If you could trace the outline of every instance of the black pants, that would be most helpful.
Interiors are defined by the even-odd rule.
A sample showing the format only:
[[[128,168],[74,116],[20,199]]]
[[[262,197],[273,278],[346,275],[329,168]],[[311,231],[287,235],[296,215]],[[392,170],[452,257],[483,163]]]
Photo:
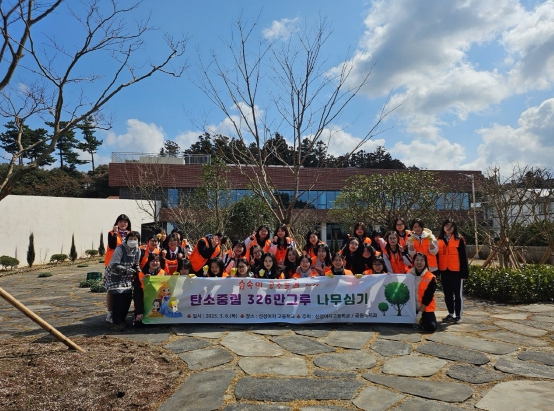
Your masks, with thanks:
[[[423,312],[422,315],[422,319],[420,325],[421,328],[428,332],[435,332],[437,328],[437,322],[436,317],[434,312]]]
[[[118,293],[112,294],[113,310],[113,324],[119,324],[124,323],[128,313],[131,304],[132,298],[132,292],[125,292],[123,293]]]
[[[446,270],[441,272],[441,280],[443,288],[445,301],[449,314],[452,314],[456,317],[461,317],[463,306],[463,299],[462,294],[463,284],[463,280],[459,271],[454,271]]]

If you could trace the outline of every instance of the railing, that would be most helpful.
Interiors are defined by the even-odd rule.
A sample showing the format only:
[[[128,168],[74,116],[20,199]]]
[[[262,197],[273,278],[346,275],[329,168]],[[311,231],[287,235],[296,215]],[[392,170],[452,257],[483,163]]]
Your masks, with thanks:
[[[211,155],[193,154],[185,154],[181,156],[170,156],[153,153],[120,152],[112,152],[112,163],[134,163],[157,164],[210,164],[211,159]]]

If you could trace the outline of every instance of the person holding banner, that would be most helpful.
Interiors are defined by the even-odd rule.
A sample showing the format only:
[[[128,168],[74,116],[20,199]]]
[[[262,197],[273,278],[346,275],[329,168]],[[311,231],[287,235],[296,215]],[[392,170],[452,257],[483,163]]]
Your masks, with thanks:
[[[319,273],[314,269],[312,267],[312,261],[310,257],[304,254],[300,259],[299,263],[299,267],[297,268],[296,273],[291,278],[301,278],[318,277]]]
[[[121,324],[122,330],[126,326],[125,322],[132,298],[132,291],[133,279],[137,275],[139,270],[140,255],[139,243],[140,235],[137,231],[132,231],[127,234],[125,241],[115,249],[109,264],[105,269],[104,286],[112,298],[112,320],[113,324],[117,325]]]
[[[162,276],[168,274],[160,267],[161,261],[159,254],[151,253],[148,257],[146,264],[142,267],[140,272],[135,277],[133,281],[133,290],[134,312],[134,320],[133,324],[136,326],[141,326],[144,312],[144,277],[157,275]]]
[[[250,266],[248,262],[245,258],[239,258],[237,259],[236,268],[235,266],[236,271],[234,275],[232,275],[233,270],[229,273],[225,272],[222,277],[239,277],[243,278],[250,277],[254,277],[254,273],[249,270]]]
[[[410,272],[415,278],[415,288],[417,296],[416,303],[416,309],[418,321],[418,326],[428,332],[434,332],[437,328],[437,322],[435,314],[436,303],[434,295],[437,284],[435,275],[428,269],[428,262],[426,254],[419,252],[414,255],[414,266]]]
[[[256,278],[279,279],[283,279],[284,275],[278,271],[279,269],[275,255],[270,252],[268,252],[262,255],[262,266],[255,275]]]
[[[344,268],[345,263],[344,256],[339,252],[332,254],[332,261],[331,259],[332,265],[330,270],[326,271],[325,275],[331,277],[335,275],[353,275],[352,271],[348,270]]]
[[[203,268],[208,260],[219,256],[221,252],[220,244],[225,244],[227,239],[221,232],[216,234],[208,234],[198,241],[189,257],[193,270],[197,275],[202,276],[204,275]]]
[[[382,256],[378,255],[379,256],[375,256],[372,262],[372,268],[364,271],[363,273],[364,275],[381,274],[386,274],[387,272],[385,265],[384,260]]]
[[[189,260],[187,259],[181,259],[183,260],[179,260],[178,266],[178,270],[179,275],[187,275],[191,274],[192,270],[192,268]]]
[[[220,257],[216,257],[209,260],[207,264],[202,268],[202,273],[204,277],[213,278],[218,277],[222,278],[225,271],[223,261]]]

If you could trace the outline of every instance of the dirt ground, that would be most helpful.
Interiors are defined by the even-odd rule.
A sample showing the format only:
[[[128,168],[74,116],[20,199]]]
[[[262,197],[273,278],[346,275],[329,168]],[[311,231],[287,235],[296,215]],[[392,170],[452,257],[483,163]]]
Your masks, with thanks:
[[[60,342],[38,343],[26,338],[11,338],[0,342],[0,410],[5,411],[96,410],[156,410],[176,389],[179,384],[188,376],[186,366],[175,354],[150,345],[101,336],[92,338],[76,338],[72,340],[84,349],[86,353],[70,350]]]

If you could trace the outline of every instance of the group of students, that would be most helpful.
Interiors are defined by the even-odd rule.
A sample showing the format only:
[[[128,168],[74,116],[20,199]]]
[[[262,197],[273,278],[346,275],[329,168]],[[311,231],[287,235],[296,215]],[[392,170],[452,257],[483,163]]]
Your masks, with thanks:
[[[162,228],[148,238],[145,245],[139,247],[140,233],[131,230],[131,222],[124,213],[117,218],[113,229],[108,235],[108,249],[106,254],[104,286],[107,290],[106,302],[108,309],[107,321],[116,324],[123,324],[132,299],[135,305],[135,324],[141,324],[143,313],[143,277],[150,275],[185,275],[203,277],[247,277],[271,279],[291,279],[324,276],[354,275],[360,278],[364,275],[383,274],[412,274],[415,278],[418,318],[419,326],[429,332],[436,331],[437,325],[434,294],[437,286],[436,276],[440,273],[446,302],[449,313],[442,322],[460,323],[463,305],[462,293],[463,281],[468,275],[468,262],[464,239],[458,232],[456,222],[450,218],[444,221],[438,239],[424,225],[422,219],[414,219],[409,230],[403,218],[395,220],[395,227],[383,235],[377,231],[370,236],[364,223],[356,223],[353,232],[339,252],[331,253],[329,246],[320,240],[316,232],[309,232],[306,236],[306,246],[299,252],[293,239],[285,225],[278,225],[272,238],[268,226],[262,225],[243,241],[235,240],[225,253],[221,248],[228,240],[222,233],[209,234],[202,238],[192,247],[177,229],[168,236]]]

